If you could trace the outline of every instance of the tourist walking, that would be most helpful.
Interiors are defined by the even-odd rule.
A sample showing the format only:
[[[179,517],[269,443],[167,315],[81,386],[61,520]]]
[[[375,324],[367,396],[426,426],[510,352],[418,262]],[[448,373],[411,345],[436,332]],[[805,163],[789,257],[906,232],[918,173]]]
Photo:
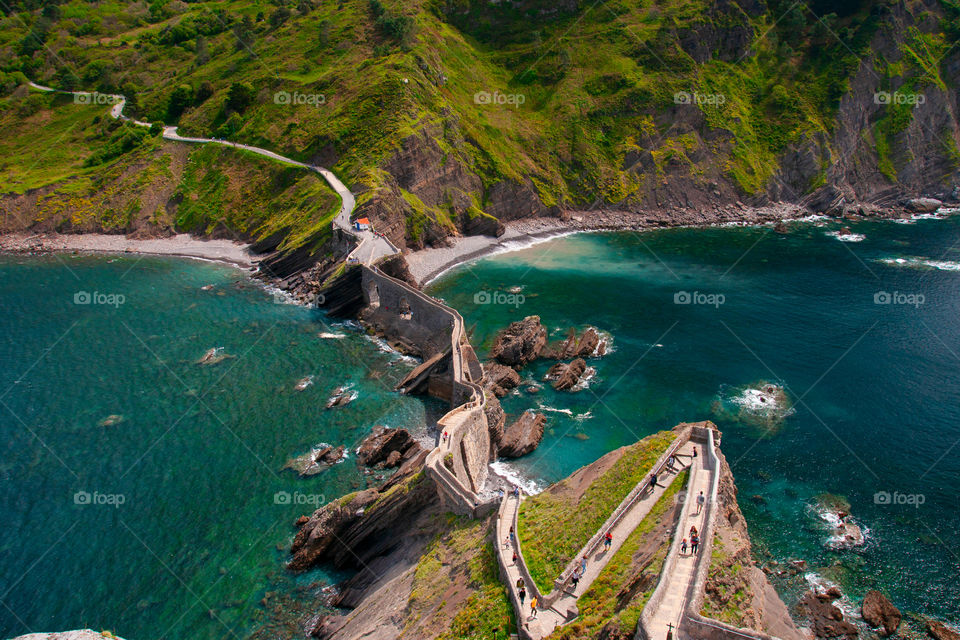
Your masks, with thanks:
[[[522,607],[526,595],[526,591],[524,587],[520,587],[518,591],[518,596]]]
[[[695,525],[692,525],[688,534],[692,537],[697,535],[698,531]]]
[[[649,487],[652,492],[657,485],[657,483],[658,479],[656,474],[652,474],[650,480]]]
[[[537,612],[538,601],[536,596],[533,596],[531,600],[531,616],[536,620],[538,611]]]
[[[572,586],[575,591],[577,587],[581,576],[579,568],[573,572],[571,578]]]
[[[512,557],[512,564],[515,565],[516,565],[518,558],[516,551],[514,551]]]
[[[691,539],[691,555],[696,555],[698,550],[699,542],[699,535],[694,535]]]
[[[509,530],[509,533],[510,543],[515,545],[516,541],[515,535],[514,528],[512,525]]]
[[[586,567],[587,565],[587,561],[588,559],[586,555],[584,555],[581,560],[581,574],[585,574]]]
[[[702,490],[697,497],[697,508],[696,515],[699,515],[701,512],[705,503],[705,498]]]
[[[516,583],[516,587],[519,589],[523,589],[525,585],[524,581],[522,577],[519,577]]]
[[[697,451],[696,447],[693,447],[692,458],[697,458]]]
[[[519,499],[520,495],[520,491],[519,486],[514,486],[513,493],[515,498]]]
[[[688,544],[686,538],[683,538],[680,547],[680,551],[681,555],[686,553]]]
[[[612,540],[613,538],[611,532],[608,531],[605,535],[604,540],[605,553],[608,549],[609,550],[612,544]]]

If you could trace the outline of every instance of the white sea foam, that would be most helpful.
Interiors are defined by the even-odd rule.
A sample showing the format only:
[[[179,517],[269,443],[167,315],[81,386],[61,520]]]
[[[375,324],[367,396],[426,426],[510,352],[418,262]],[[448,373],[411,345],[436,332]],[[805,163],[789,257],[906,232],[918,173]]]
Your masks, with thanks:
[[[945,271],[960,271],[960,262],[941,260],[936,260],[918,257],[903,257],[899,258],[887,258],[881,259],[878,261],[889,266],[920,269],[935,269]]]
[[[399,360],[414,365],[419,363],[418,359],[401,353],[392,347],[383,339],[377,336],[365,335],[366,339],[374,343],[382,353],[391,355],[395,360]]]
[[[321,332],[318,336],[322,339],[342,339],[346,338],[346,334],[338,333],[325,332]]]
[[[825,235],[836,238],[838,240],[845,242],[860,242],[865,240],[866,236],[862,234],[852,233],[843,233],[839,231],[829,231],[825,233]]]
[[[593,367],[587,367],[576,384],[571,389],[571,391],[579,391],[587,389],[596,375],[596,369]]]
[[[512,485],[518,485],[528,495],[535,495],[543,491],[544,488],[537,482],[525,476],[510,463],[502,460],[499,460],[490,464],[490,468],[498,475],[504,477]]]
[[[563,409],[556,408],[544,405],[542,403],[538,405],[538,409],[542,412],[548,412],[564,414],[577,421],[583,422],[582,421],[593,418],[592,410],[582,413],[575,413],[570,409],[567,408]]]
[[[817,593],[823,593],[832,588],[841,589],[838,584],[825,578],[814,572],[808,572],[804,574],[804,578],[811,590]],[[843,613],[845,617],[856,619],[860,617],[859,607],[858,607],[844,595],[833,602]]]

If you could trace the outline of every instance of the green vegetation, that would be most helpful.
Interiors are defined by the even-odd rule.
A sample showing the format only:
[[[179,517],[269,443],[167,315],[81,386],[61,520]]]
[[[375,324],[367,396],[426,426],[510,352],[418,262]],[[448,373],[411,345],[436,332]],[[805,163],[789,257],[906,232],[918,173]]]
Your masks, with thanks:
[[[0,120],[15,126],[0,175],[5,193],[55,186],[104,164],[119,163],[136,172],[156,141],[156,132],[108,131],[103,109],[74,104],[68,97],[30,95],[21,88],[26,78],[64,89],[81,88],[128,96],[127,114],[146,120],[176,122],[184,134],[223,137],[268,148],[299,160],[323,160],[349,185],[368,187],[358,200],[363,207],[378,198],[385,209],[404,215],[407,237],[415,243],[452,231],[459,220],[487,214],[491,189],[503,181],[530,186],[544,206],[585,207],[596,201],[635,203],[665,182],[682,178],[704,187],[722,174],[746,194],[761,193],[771,184],[784,151],[817,134],[831,134],[838,105],[878,29],[888,29],[886,0],[804,4],[775,0],[756,12],[699,0],[608,1],[593,8],[535,0],[495,4],[482,0],[361,0],[335,3],[316,0],[222,0],[131,2],[68,0],[59,4],[20,0],[0,16]],[[255,237],[284,233],[284,249],[322,242],[329,211],[309,184],[292,190],[286,185],[235,214]],[[883,72],[940,91],[947,89],[939,60],[960,31],[960,8],[956,0],[943,0],[939,17],[906,34],[901,59]],[[410,164],[469,178],[435,191],[404,188],[386,168],[402,147]],[[885,175],[896,178],[897,135],[910,113],[892,111],[861,134],[874,139]],[[213,207],[176,213],[185,230],[209,231],[232,214]],[[229,180],[211,166],[197,168],[187,188],[212,195],[230,193]],[[40,159],[20,152],[27,139],[44,151]],[[215,153],[196,161],[215,163]]]
[[[489,535],[490,520],[477,520],[449,515],[443,531],[430,545],[416,567],[407,613],[407,631],[418,625],[427,625],[424,633],[433,634],[440,640],[508,638],[510,633],[515,631],[514,611],[509,601],[507,588],[500,582],[495,554]]]
[[[650,470],[658,458],[669,448],[677,435],[672,432],[659,432],[627,447],[619,459],[599,477],[594,480],[578,501],[569,485],[569,478],[546,491],[522,502],[518,518],[518,534],[530,575],[544,594],[550,592],[555,579],[583,546],[598,530],[622,501]]]
[[[715,585],[715,590],[704,600],[703,615],[740,627],[745,626],[745,612],[749,609],[752,598],[747,589],[747,583],[743,565],[735,558],[731,558],[724,548],[724,544],[719,537],[715,537],[708,577],[708,581]]]
[[[647,515],[630,535],[588,590],[578,599],[579,618],[571,624],[562,628],[549,637],[555,639],[571,640],[575,638],[596,637],[600,629],[613,622],[622,635],[628,636],[633,634],[642,611],[654,590],[673,537],[668,534],[647,564],[638,567],[634,557],[641,548],[646,538],[661,522],[667,512],[676,503],[676,494],[686,485],[689,472],[685,470],[679,474]],[[647,585],[634,593],[628,589],[641,573],[650,578],[641,584]],[[631,594],[624,599],[625,590]],[[664,524],[672,527],[672,521]]]

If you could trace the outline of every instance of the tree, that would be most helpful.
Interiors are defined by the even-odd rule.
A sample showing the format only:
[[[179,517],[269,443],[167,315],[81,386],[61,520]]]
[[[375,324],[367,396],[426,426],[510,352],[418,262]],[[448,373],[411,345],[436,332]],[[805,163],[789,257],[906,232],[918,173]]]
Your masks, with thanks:
[[[170,121],[176,121],[191,104],[193,100],[193,90],[191,86],[187,84],[182,84],[174,90],[169,99],[167,109],[167,116]]]
[[[194,95],[194,105],[200,105],[214,94],[214,90],[212,83],[208,81],[203,81],[200,85]]]
[[[252,102],[255,96],[255,92],[252,86],[246,83],[238,82],[234,82],[230,87],[225,104],[227,112],[243,113]]]

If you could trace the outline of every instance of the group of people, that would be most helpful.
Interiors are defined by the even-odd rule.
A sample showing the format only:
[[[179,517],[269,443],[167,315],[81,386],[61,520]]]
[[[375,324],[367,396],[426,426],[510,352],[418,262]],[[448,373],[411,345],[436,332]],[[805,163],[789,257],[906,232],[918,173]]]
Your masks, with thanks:
[[[524,579],[520,576],[516,583],[517,590],[521,608],[526,597],[526,591]],[[530,614],[533,619],[537,618],[539,602],[535,594],[531,599],[530,604]]]
[[[691,555],[696,555],[698,551],[700,540],[699,532],[696,526],[691,526],[689,534],[690,536],[690,542],[689,546],[691,551]],[[681,541],[680,550],[681,554],[686,554],[688,546],[687,538],[685,538]]]

